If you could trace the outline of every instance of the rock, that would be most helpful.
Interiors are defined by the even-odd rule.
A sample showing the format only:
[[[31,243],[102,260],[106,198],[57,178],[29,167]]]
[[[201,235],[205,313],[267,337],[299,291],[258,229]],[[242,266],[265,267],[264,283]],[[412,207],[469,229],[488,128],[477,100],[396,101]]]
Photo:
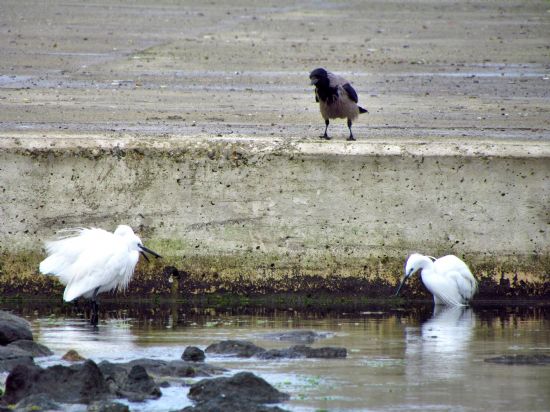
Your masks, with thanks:
[[[135,365],[131,369],[127,379],[122,388],[124,392],[139,394],[135,397],[131,398],[127,396],[129,400],[136,400],[137,397],[142,400],[149,399],[154,399],[158,398],[162,395],[159,387],[149,375],[143,366],[139,365]]]
[[[35,394],[24,398],[15,405],[14,412],[25,412],[48,411],[62,411],[65,409],[63,407],[54,401],[48,396],[45,394]]]
[[[140,365],[144,367],[148,373],[160,377],[207,377],[226,372],[226,369],[210,365],[206,363],[188,362],[180,360],[167,361],[141,358],[125,363],[118,363],[113,365],[121,367],[129,371],[134,365]],[[100,362],[100,367],[105,362]]]
[[[99,368],[93,361],[87,360],[86,362],[68,367],[61,365],[57,365],[44,369],[34,365],[17,365],[7,377],[3,400],[9,404],[16,403],[27,396],[42,393],[47,395],[54,401],[66,403],[88,403],[94,400],[103,399],[111,393]]]
[[[181,410],[180,412],[216,412],[227,411],[250,412],[286,412],[285,410],[275,406],[272,407],[244,400],[238,401],[231,399],[223,399],[217,398],[202,403],[195,406],[189,406]]]
[[[331,335],[327,332],[321,333],[317,332],[308,330],[293,330],[289,331],[264,334],[263,333],[262,338],[271,340],[282,341],[287,341],[297,343],[310,344],[314,343],[318,339],[322,338],[326,338]]]
[[[62,356],[62,359],[70,362],[79,362],[85,360],[85,358],[80,355],[76,350],[70,349],[72,350],[70,350]]]
[[[205,359],[205,353],[200,348],[193,346],[189,346],[187,347],[186,347],[181,357],[182,360],[186,361],[199,362],[203,362]]]
[[[347,350],[345,348],[335,347],[329,347],[313,348],[303,345],[297,345],[286,349],[274,349],[263,352],[256,355],[260,359],[297,358],[320,358],[325,359],[342,358],[346,358],[347,354]]]
[[[209,353],[231,355],[247,358],[251,357],[266,350],[248,341],[234,340],[226,340],[218,343],[209,345],[204,352]]]
[[[87,412],[131,412],[128,406],[117,402],[107,401],[98,401],[90,404],[87,408]]]
[[[30,353],[34,357],[50,356],[54,353],[48,348],[46,346],[33,341],[34,340],[18,340],[13,342],[6,346],[7,348],[16,347],[26,351]]]
[[[33,338],[29,323],[25,320],[8,312],[0,311],[0,345],[5,345],[18,340],[33,340]]]
[[[266,350],[248,341],[232,340],[226,340],[209,346],[205,349],[207,353],[224,354],[229,354],[241,357],[250,357],[255,356],[261,359],[292,358],[322,358],[326,359],[335,358],[345,358],[347,355],[347,351],[345,348],[335,347],[312,348],[304,345],[296,345],[286,349],[278,349]]]
[[[204,379],[192,385],[191,385],[188,395],[190,399],[196,401],[199,405],[203,403],[210,402],[215,399],[232,402],[233,404],[246,403],[252,403],[256,404],[267,403],[276,403],[290,399],[289,395],[279,391],[268,383],[263,379],[249,372],[240,372],[231,377],[222,377],[210,379]],[[238,408],[234,410],[242,410]]]
[[[144,367],[139,365],[133,366],[128,373],[127,368],[105,361],[98,365],[102,373],[111,392],[119,397],[123,397],[135,402],[145,401],[147,399],[158,399],[161,395],[160,388],[148,374]]]
[[[18,347],[9,345],[7,346],[0,346],[0,372],[8,372],[14,369],[18,365],[34,365],[32,354]]]
[[[303,358],[307,357],[302,352],[292,351],[290,347],[286,349],[273,349],[260,353],[256,356],[260,359],[266,360],[281,359],[286,359]]]
[[[523,355],[520,354],[516,355],[505,355],[497,357],[492,358],[488,358],[484,360],[485,362],[502,364],[513,365],[531,365],[535,366],[550,365],[550,355],[539,354],[527,355]]]

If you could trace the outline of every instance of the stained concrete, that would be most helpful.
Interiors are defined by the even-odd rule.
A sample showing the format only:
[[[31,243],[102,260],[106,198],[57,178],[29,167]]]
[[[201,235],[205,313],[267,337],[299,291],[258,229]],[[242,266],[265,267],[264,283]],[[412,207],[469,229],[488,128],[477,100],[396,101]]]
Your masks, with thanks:
[[[60,2],[4,1],[0,7],[0,218],[0,247],[4,257],[41,252],[40,243],[62,227],[95,225],[112,229],[119,223],[131,224],[172,263],[193,273],[213,273],[228,284],[240,282],[236,275],[251,279],[309,274],[369,277],[374,271],[395,280],[405,255],[413,250],[431,254],[456,253],[497,273],[503,264],[507,274],[545,281],[549,272],[550,122],[549,51],[550,15],[547,1],[470,2],[422,1],[406,2],[278,2],[276,6],[245,0],[230,5],[213,2]],[[347,143],[345,122],[333,121],[329,130],[334,139],[328,143],[317,138],[324,128],[306,74],[319,65],[348,76],[359,93],[360,103],[371,111],[353,125],[358,142]]]

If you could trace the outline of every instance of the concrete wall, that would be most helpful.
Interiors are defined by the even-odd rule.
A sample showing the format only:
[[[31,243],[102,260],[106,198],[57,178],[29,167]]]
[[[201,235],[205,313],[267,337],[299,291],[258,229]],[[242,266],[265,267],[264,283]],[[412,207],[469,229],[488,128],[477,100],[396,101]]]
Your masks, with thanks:
[[[471,262],[513,262],[525,264],[542,259],[548,261],[550,238],[550,143],[467,142],[463,143],[401,141],[394,143],[364,141],[354,143],[263,139],[215,138],[134,138],[126,135],[112,140],[93,135],[82,138],[55,136],[49,139],[31,135],[19,139],[5,137],[0,140],[0,247],[5,254],[41,250],[41,242],[63,227],[97,226],[112,230],[121,222],[138,229],[145,244],[157,249],[171,263],[197,271],[215,270],[230,277],[238,275],[253,278],[261,273],[363,275],[368,262],[403,262],[409,252],[418,251],[434,255],[450,253],[466,256]]]

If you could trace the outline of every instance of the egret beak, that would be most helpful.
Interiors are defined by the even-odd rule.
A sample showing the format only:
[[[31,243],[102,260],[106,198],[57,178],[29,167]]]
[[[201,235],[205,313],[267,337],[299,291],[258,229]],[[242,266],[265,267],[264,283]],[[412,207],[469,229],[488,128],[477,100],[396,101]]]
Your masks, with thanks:
[[[138,245],[138,246],[141,250],[140,253],[149,263],[149,259],[147,256],[145,252],[146,252],[156,257],[157,258],[161,258],[161,256],[155,252],[149,249],[142,245]]]
[[[138,252],[144,257],[147,262],[148,262],[150,261],[146,254],[144,254],[146,253],[142,251]]]
[[[404,285],[406,281],[409,278],[406,276],[404,276],[401,281],[399,286],[394,296],[398,296],[400,291]]]

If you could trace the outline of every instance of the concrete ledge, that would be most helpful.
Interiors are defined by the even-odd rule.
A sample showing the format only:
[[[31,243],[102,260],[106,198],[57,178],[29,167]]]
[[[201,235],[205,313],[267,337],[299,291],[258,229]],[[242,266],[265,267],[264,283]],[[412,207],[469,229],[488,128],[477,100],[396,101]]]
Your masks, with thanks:
[[[138,230],[144,242],[167,257],[163,262],[188,271],[191,277],[207,275],[227,288],[234,284],[304,276],[373,278],[378,276],[392,284],[401,273],[403,261],[410,252],[418,251],[437,256],[450,253],[465,257],[473,266],[487,269],[495,276],[505,268],[507,276],[517,275],[535,283],[548,282],[549,265],[550,181],[550,142],[509,142],[485,140],[451,143],[447,141],[375,141],[349,142],[288,139],[201,136],[156,138],[92,135],[0,136],[0,180],[1,206],[0,246],[4,261],[17,255],[40,254],[42,241],[63,227],[96,226],[111,229],[124,222]]]

